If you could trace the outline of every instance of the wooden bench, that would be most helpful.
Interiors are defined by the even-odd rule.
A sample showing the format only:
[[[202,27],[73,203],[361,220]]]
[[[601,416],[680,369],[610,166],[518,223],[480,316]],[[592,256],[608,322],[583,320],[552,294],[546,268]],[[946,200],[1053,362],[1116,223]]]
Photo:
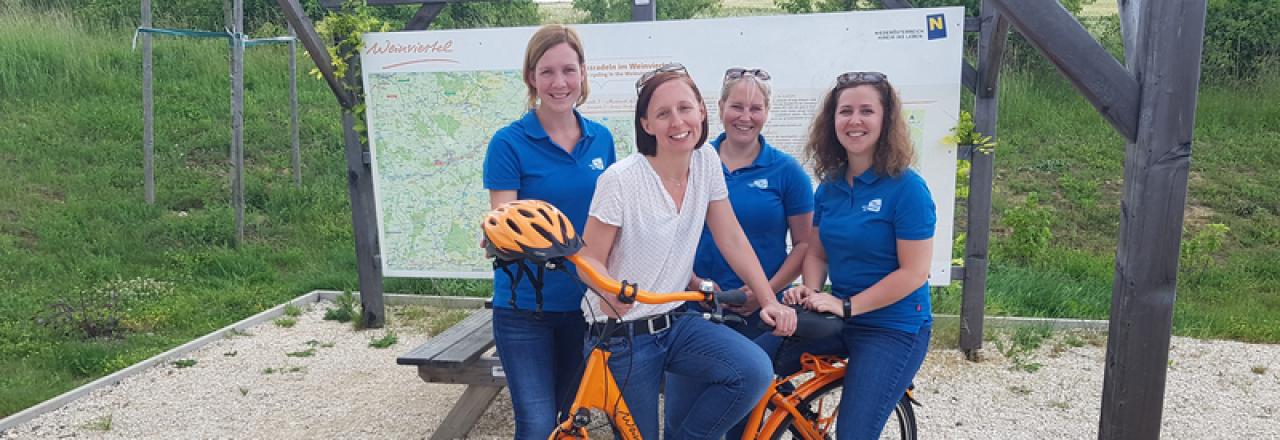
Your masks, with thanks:
[[[492,330],[492,310],[482,308],[472,313],[466,318],[410,352],[397,358],[397,364],[418,366],[418,374],[424,381],[433,383],[464,384],[468,387],[430,438],[434,440],[446,440],[466,437],[506,383],[498,357],[485,355],[494,345]]]

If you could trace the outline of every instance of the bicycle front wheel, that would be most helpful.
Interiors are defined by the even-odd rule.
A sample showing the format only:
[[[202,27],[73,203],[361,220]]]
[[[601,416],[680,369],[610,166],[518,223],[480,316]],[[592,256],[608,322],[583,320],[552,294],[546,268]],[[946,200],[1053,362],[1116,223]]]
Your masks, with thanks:
[[[804,419],[801,423],[809,424],[826,439],[834,439],[836,434],[836,421],[842,389],[842,382],[834,382],[824,387],[815,393],[803,399],[797,407]],[[911,402],[905,393],[899,400],[881,432],[880,439],[887,440],[917,440],[917,422]],[[796,421],[789,413],[776,431],[766,437],[774,440],[785,439],[805,439],[796,427]],[[771,405],[770,410],[775,410]]]

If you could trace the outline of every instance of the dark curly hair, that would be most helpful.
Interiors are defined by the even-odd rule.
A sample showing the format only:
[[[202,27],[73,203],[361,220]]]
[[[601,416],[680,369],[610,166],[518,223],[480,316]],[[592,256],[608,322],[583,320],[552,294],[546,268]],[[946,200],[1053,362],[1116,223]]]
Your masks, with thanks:
[[[914,159],[914,150],[906,123],[903,117],[901,102],[896,91],[886,78],[875,81],[852,81],[837,84],[825,94],[818,112],[813,119],[805,149],[807,159],[811,161],[815,175],[823,182],[842,178],[848,163],[847,153],[836,137],[835,116],[840,94],[857,86],[866,85],[873,87],[879,94],[884,113],[881,133],[875,147],[873,167],[878,174],[898,176],[910,166]]]

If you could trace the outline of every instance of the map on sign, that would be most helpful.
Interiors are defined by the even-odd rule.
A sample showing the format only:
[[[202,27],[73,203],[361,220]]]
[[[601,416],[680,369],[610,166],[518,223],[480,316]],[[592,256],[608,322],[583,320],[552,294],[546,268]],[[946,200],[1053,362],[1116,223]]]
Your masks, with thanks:
[[[619,160],[634,152],[635,80],[643,73],[673,61],[683,64],[701,91],[708,114],[710,138],[722,132],[718,106],[723,73],[730,66],[768,69],[772,91],[768,121],[762,132],[771,145],[799,159],[817,106],[840,72],[877,70],[888,75],[899,92],[918,159],[917,168],[928,184],[937,208],[936,238],[953,234],[956,146],[944,140],[959,116],[963,8],[934,8],[825,14],[604,24],[575,26],[585,46],[589,97],[578,111],[607,127],[614,136]],[[367,109],[370,153],[382,270],[387,277],[491,278],[493,270],[480,249],[479,220],[488,210],[488,194],[482,183],[484,157],[491,135],[526,113],[526,89],[520,74],[527,42],[536,27],[363,34],[362,59]],[[950,281],[951,240],[938,239],[935,244],[930,283],[943,286]]]
[[[470,72],[416,72],[393,74],[371,74],[366,81],[367,95],[370,141],[378,146],[379,159],[376,164],[380,195],[381,254],[384,260],[396,262],[403,267],[430,268],[447,272],[472,272],[489,270],[477,257],[480,253],[477,217],[463,213],[485,212],[488,208],[488,195],[481,185],[483,158],[495,125],[518,118],[525,110],[525,89],[519,70]]]

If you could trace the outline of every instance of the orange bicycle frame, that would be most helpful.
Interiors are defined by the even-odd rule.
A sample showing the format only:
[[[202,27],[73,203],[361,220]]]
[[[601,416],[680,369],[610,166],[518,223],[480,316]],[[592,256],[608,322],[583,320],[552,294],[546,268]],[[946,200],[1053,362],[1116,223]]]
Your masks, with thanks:
[[[603,411],[610,419],[616,432],[623,440],[642,440],[639,429],[607,364],[612,353],[598,347],[592,350],[588,358],[577,393],[566,418],[549,437],[550,440],[589,438],[586,427],[575,423],[576,416],[581,410],[594,408]],[[587,277],[593,285],[610,292],[619,292],[625,295],[629,289],[634,300],[643,303],[660,303],[676,301],[707,301],[710,294],[701,292],[656,293],[639,289],[632,285],[626,285],[599,273],[577,255],[566,257],[576,264],[579,274]]]
[[[769,390],[752,411],[748,417],[742,440],[751,440],[759,438],[771,438],[773,433],[780,429],[783,421],[790,415],[793,427],[806,439],[823,439],[824,435],[833,425],[834,420],[819,420],[820,426],[813,424],[800,413],[797,407],[801,401],[817,392],[833,382],[842,381],[846,371],[841,358],[832,356],[820,356],[804,353],[801,359],[802,369],[787,377],[774,380]],[[776,390],[783,384],[789,382],[801,375],[812,372],[813,377],[803,382],[789,395],[784,395]],[[766,420],[764,412],[771,404],[774,410]]]

